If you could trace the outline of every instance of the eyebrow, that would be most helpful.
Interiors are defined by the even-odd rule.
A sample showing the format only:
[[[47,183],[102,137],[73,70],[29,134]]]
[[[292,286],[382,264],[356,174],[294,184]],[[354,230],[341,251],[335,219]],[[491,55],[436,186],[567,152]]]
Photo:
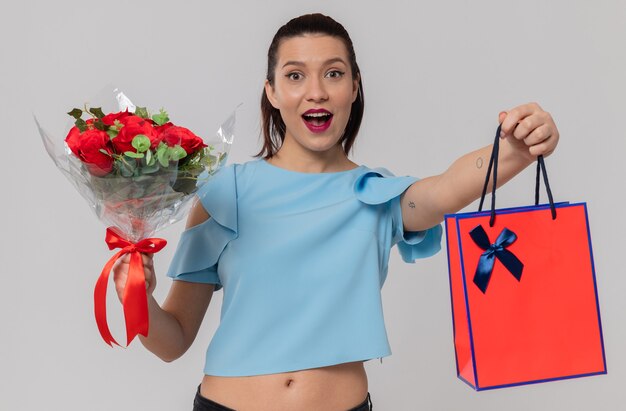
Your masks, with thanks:
[[[345,64],[343,65],[347,65],[347,64],[343,59],[339,57],[335,57],[325,61],[323,65],[328,65],[339,62]],[[291,60],[293,61],[288,61],[281,67],[283,68],[290,65],[299,66],[305,66],[305,63],[304,63],[300,61],[295,61]]]

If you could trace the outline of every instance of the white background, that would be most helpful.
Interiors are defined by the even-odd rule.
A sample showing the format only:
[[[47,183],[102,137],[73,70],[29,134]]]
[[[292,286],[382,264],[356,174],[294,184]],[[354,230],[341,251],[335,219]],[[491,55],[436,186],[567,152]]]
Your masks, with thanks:
[[[265,74],[267,49],[274,32],[291,17],[320,10],[342,22],[353,38],[365,86],[366,114],[352,158],[358,163],[387,167],[398,175],[426,176],[443,171],[457,156],[491,142],[499,111],[534,100],[552,113],[562,134],[561,145],[546,162],[557,201],[588,201],[609,374],[601,376],[476,393],[455,377],[446,252],[408,266],[394,250],[383,294],[387,325],[393,356],[366,363],[375,410],[621,410],[626,400],[626,311],[623,233],[626,229],[623,209],[626,143],[624,138],[626,3],[622,1],[421,1],[353,2],[325,1],[221,2],[117,1],[99,2],[60,0],[5,3],[0,14],[0,120],[2,191],[0,237],[0,410],[188,410],[202,374],[204,352],[219,319],[221,293],[217,292],[196,342],[182,359],[165,365],[136,342],[127,349],[111,349],[100,340],[92,313],[92,290],[99,271],[111,254],[104,243],[104,228],[46,155],[31,116],[35,111],[47,129],[63,139],[68,121],[64,113],[98,93],[107,84],[119,85],[137,104],[167,108],[173,120],[203,134],[211,134],[239,102],[238,131],[230,162],[246,162],[259,148],[259,100]],[[527,170],[501,190],[498,207],[532,203],[533,171]],[[171,244],[155,257],[160,281],[155,294],[162,301],[171,281],[163,276],[184,225],[180,223],[159,233]],[[121,336],[119,323],[112,319],[116,335]]]

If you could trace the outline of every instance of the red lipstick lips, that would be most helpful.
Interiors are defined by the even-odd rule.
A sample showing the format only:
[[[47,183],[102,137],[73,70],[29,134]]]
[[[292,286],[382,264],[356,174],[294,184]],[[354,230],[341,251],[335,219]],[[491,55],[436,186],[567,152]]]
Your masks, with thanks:
[[[302,116],[305,124],[311,132],[316,133],[321,133],[325,131],[329,128],[332,121],[333,115],[328,110],[322,109],[310,109],[305,112]]]

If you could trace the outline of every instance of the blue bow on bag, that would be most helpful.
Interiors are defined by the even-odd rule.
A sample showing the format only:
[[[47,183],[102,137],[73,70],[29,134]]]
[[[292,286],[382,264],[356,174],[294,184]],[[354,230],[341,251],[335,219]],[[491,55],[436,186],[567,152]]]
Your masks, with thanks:
[[[483,225],[479,225],[471,230],[469,234],[473,240],[479,247],[485,251],[481,256],[478,263],[473,281],[480,290],[485,293],[490,280],[496,257],[500,261],[517,280],[520,281],[524,265],[513,253],[506,249],[511,244],[517,239],[517,235],[506,227],[502,230],[496,240],[495,243],[491,244],[488,236],[482,226]]]

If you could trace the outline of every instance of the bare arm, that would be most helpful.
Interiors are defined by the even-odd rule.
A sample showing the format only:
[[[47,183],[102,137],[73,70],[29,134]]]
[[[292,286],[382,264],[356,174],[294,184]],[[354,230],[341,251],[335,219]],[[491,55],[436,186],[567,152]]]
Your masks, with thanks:
[[[480,196],[484,182],[488,162],[491,154],[491,145],[459,157],[443,174],[420,180],[409,187],[401,199],[402,212],[405,230],[418,231],[427,229],[441,222],[445,214],[456,212],[469,204]],[[503,139],[500,146],[498,174],[498,186],[504,184],[532,163],[538,155],[548,155],[555,149],[560,135],[551,116],[535,103],[530,103],[513,109],[507,113],[500,113],[500,122],[502,123]]]
[[[174,281],[162,306],[157,303],[152,294],[156,286],[152,256],[143,254],[143,258],[148,298],[149,322],[150,320],[148,337],[140,336],[140,340],[145,347],[164,361],[172,361],[183,355],[192,343],[196,336],[211,299],[214,289],[214,284],[195,283],[180,281]],[[121,299],[128,269],[128,259],[124,258],[114,269],[114,279],[119,298]],[[210,217],[198,201],[193,207],[188,218],[187,228],[198,225]]]
[[[205,284],[180,281],[174,281],[166,299],[161,308],[151,295],[148,300],[150,324],[148,337],[139,336],[142,343],[147,349],[163,360],[168,362],[176,359],[183,355],[191,345],[196,336],[209,304],[214,288],[214,284]]]

